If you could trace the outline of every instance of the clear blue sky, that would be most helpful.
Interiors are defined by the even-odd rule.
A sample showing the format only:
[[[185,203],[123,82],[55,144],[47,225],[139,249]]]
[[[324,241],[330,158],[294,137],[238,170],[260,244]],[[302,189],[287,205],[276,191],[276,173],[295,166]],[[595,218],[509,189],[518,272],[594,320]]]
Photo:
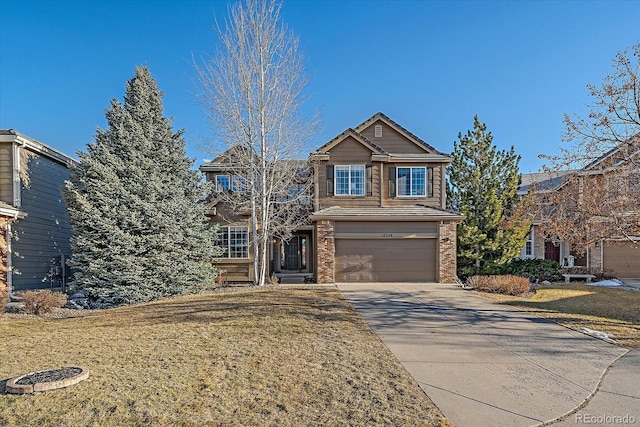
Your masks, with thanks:
[[[321,111],[322,130],[311,141],[317,147],[380,110],[441,151],[450,152],[458,134],[472,128],[475,113],[488,125],[499,148],[514,147],[522,156],[521,171],[536,171],[541,163],[537,154],[557,152],[562,132],[562,115],[566,112],[584,113],[588,98],[586,83],[598,83],[610,70],[614,54],[640,41],[640,1],[498,1],[328,0],[320,1],[284,0],[282,21],[299,36],[305,53],[312,97],[307,108]],[[213,18],[225,19],[229,2],[208,0],[0,0],[0,128],[11,128],[72,155],[92,141],[97,128],[105,128],[104,110],[112,98],[123,99],[125,82],[133,75],[136,65],[147,64],[164,94],[165,115],[173,117],[175,129],[185,129],[190,157],[207,158],[198,145],[210,135],[206,119],[193,94],[197,89],[192,58],[213,54],[217,41]]]

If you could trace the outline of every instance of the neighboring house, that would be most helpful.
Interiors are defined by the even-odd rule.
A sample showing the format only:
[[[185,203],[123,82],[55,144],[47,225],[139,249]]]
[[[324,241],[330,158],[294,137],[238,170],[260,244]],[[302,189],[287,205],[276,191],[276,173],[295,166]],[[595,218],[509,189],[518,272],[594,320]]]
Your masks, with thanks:
[[[445,168],[450,158],[429,145],[383,114],[378,113],[356,127],[347,130],[311,154],[309,164],[312,169],[313,189],[310,200],[308,225],[294,230],[293,238],[284,243],[273,239],[271,250],[271,271],[276,274],[301,273],[314,278],[319,283],[348,282],[454,282],[456,278],[456,225],[464,216],[446,210],[446,187]],[[219,261],[220,268],[227,270],[227,280],[252,280],[251,265],[253,261],[249,240],[248,214],[224,212],[224,206],[215,206],[212,217],[213,221],[221,225],[223,245],[227,256]],[[229,174],[227,164],[222,157],[199,167],[219,189],[233,189],[234,176]]]
[[[616,188],[616,185],[608,187],[605,180],[620,179],[616,175],[621,169],[621,163],[628,161],[629,155],[637,156],[637,152],[625,151],[625,155],[620,155],[619,147],[611,150],[579,170],[523,174],[519,193],[524,194],[533,189],[538,203],[546,204],[553,203],[559,193],[563,197],[575,201],[576,205],[585,204],[590,206],[584,212],[592,212],[583,222],[584,227],[591,227],[598,233],[597,228],[609,227],[607,217],[608,211],[601,215],[601,197],[634,197],[636,202],[627,200],[623,205],[632,208],[633,212],[625,211],[622,215],[629,215],[636,218],[640,217],[640,201],[638,197],[638,186],[640,182],[640,171],[631,171],[630,176],[624,175],[625,186],[636,185],[634,192],[614,196],[609,192],[609,188]],[[593,273],[607,272],[621,278],[640,278],[640,236],[616,236],[612,232],[595,234],[610,236],[604,239],[599,238],[583,252],[574,251],[569,243],[541,233],[540,228],[544,219],[536,218],[528,240],[523,248],[521,258],[538,258],[556,260],[566,267],[584,267]],[[588,194],[590,188],[606,188],[606,194]]]
[[[6,237],[6,256],[3,261],[2,271],[11,292],[15,292],[41,288],[58,287],[65,284],[68,273],[65,262],[71,255],[70,241],[71,231],[61,191],[65,181],[70,175],[69,165],[75,161],[68,156],[44,144],[11,129],[0,130],[0,225]]]

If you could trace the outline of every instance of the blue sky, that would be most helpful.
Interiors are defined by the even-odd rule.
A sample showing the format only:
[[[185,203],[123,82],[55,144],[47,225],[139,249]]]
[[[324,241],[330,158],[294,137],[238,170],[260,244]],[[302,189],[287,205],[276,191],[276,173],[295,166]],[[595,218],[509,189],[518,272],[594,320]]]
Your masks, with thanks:
[[[556,152],[561,143],[563,113],[584,113],[589,100],[586,83],[599,83],[610,70],[614,54],[640,41],[640,1],[570,1],[284,0],[282,21],[300,37],[310,78],[308,111],[319,110],[322,127],[311,142],[313,147],[320,146],[349,127],[353,127],[380,110],[441,151],[450,152],[459,132],[466,133],[472,126],[475,113],[488,125],[499,148],[514,146],[521,159],[521,172],[537,171],[541,163],[537,154]],[[206,159],[199,145],[211,135],[205,117],[193,94],[198,90],[192,59],[213,54],[217,43],[213,20],[226,18],[229,1],[197,0],[0,0],[0,128],[12,128],[71,155],[86,148],[98,129],[106,126],[104,111],[112,98],[123,99],[125,82],[133,75],[136,65],[147,64],[164,94],[165,115],[174,117],[174,128],[185,129],[189,156]]]

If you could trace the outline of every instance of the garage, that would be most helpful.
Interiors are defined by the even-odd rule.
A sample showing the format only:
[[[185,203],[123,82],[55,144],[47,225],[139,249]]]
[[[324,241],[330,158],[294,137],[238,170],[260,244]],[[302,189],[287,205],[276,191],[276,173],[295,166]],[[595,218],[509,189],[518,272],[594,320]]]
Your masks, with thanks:
[[[423,282],[436,280],[436,268],[435,258],[436,239],[408,239],[360,240],[338,239],[336,243],[336,282]]]
[[[635,243],[628,241],[606,241],[603,250],[603,266],[606,271],[614,271],[618,278],[640,278],[640,242]]]
[[[436,262],[437,224],[421,222],[372,222],[366,223],[336,222],[335,227],[336,236],[335,245],[335,277],[337,282],[423,282],[436,281]]]

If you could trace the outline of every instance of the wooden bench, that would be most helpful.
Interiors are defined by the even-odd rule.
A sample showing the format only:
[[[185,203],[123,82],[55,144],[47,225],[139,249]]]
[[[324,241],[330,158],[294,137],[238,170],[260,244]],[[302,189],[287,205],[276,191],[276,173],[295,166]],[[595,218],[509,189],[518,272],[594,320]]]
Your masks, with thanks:
[[[586,279],[586,283],[590,283],[593,278],[595,278],[595,276],[590,274],[562,274],[562,275],[565,279],[565,283],[569,283],[571,278],[580,279]]]

